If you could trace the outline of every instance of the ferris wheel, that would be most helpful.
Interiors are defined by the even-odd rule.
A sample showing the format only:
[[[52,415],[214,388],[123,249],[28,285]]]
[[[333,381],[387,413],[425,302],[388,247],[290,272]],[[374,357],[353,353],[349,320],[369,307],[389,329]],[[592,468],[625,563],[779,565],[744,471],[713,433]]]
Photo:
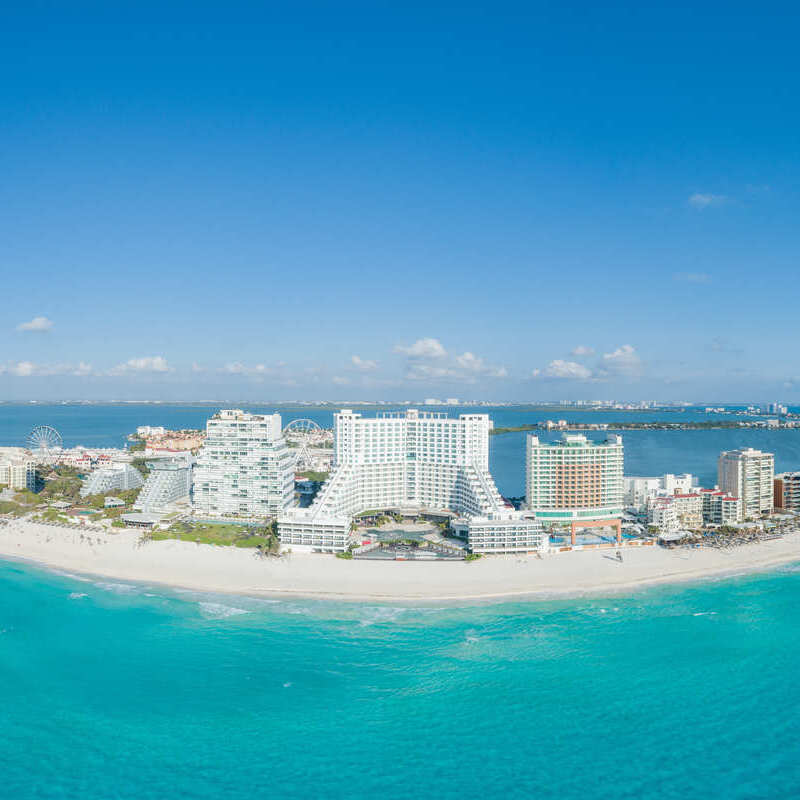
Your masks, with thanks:
[[[322,427],[312,420],[304,418],[294,420],[287,424],[283,430],[284,437],[292,448],[296,448],[295,459],[295,469],[299,471],[313,469],[313,459],[309,449],[309,445],[315,437],[323,433]]]
[[[36,460],[45,463],[53,463],[56,459],[63,446],[62,438],[59,432],[54,428],[48,425],[40,425],[33,428],[26,439],[26,446],[32,453]]]
[[[290,438],[297,436],[302,436],[317,433],[321,433],[322,429],[320,425],[312,420],[305,418],[294,420],[287,424],[283,431],[284,435]]]

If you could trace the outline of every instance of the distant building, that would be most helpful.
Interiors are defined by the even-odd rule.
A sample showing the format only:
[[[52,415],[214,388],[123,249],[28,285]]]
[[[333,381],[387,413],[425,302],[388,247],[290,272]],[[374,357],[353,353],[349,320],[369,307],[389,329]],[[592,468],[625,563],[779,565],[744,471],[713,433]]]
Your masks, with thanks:
[[[750,448],[721,452],[718,462],[718,485],[721,490],[740,499],[743,518],[754,517],[772,512],[774,505],[774,455]]]
[[[116,490],[124,490],[140,488],[144,482],[141,473],[134,467],[127,463],[113,463],[94,470],[85,480],[80,492],[81,497],[97,494],[101,494]]]
[[[602,442],[589,440],[582,434],[565,433],[560,440],[552,443],[542,443],[536,435],[529,434],[527,438],[526,477],[526,500],[528,508],[544,523],[570,524],[573,537],[577,528],[598,526],[602,524],[616,527],[618,538],[621,534],[621,518],[623,506],[623,445],[621,435],[610,435]]]
[[[172,504],[181,501],[189,501],[192,483],[192,462],[184,458],[175,459],[160,459],[146,463],[150,473],[134,505],[135,510],[145,512],[159,512],[164,510]]]
[[[282,434],[280,414],[264,415],[252,414],[236,409],[220,411],[207,421],[206,439],[198,455],[193,477],[193,506],[195,513],[213,516],[275,517],[291,503],[293,497],[295,457],[290,451]]]
[[[794,471],[792,472],[785,472],[775,476],[774,483],[774,506],[779,509],[784,510],[800,510],[800,471]]]
[[[166,430],[163,426],[149,426],[146,425],[142,426],[138,426],[136,430],[136,434],[139,438],[144,439],[152,437],[165,435],[164,434]]]
[[[36,484],[36,464],[30,452],[21,447],[0,447],[0,485],[4,485],[14,490],[35,490]]]

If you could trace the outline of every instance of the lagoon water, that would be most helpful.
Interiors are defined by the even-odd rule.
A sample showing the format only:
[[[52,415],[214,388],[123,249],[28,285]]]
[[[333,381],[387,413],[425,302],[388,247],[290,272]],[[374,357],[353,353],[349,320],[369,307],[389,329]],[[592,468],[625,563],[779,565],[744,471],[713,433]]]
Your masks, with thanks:
[[[800,572],[793,568],[699,585],[659,588],[631,595],[452,608],[415,608],[208,596],[57,574],[22,564],[0,562],[0,769],[4,797],[145,800],[152,798],[382,798],[507,798],[610,799],[689,798],[788,798],[800,795],[800,628],[797,624]]]

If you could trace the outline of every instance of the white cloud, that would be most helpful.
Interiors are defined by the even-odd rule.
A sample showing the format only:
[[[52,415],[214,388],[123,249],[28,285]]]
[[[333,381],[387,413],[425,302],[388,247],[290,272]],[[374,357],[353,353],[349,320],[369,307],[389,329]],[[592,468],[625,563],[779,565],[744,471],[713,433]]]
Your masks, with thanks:
[[[698,210],[703,210],[711,206],[715,206],[723,204],[729,199],[726,195],[717,195],[710,193],[693,193],[688,199],[689,205]]]
[[[624,344],[612,352],[603,354],[603,362],[607,370],[612,373],[618,375],[636,375],[640,373],[642,368],[642,362],[634,347],[628,344]]]
[[[346,385],[350,383],[349,378],[341,376],[335,376],[332,378],[332,382],[337,385]]]
[[[6,374],[18,377],[37,377],[65,375],[83,377],[94,374],[91,365],[82,361],[76,365],[63,363],[53,364],[39,364],[29,361],[9,362],[5,365],[0,365],[0,375]]]
[[[706,273],[688,272],[673,274],[673,280],[682,281],[699,284],[710,284],[712,280],[712,276]]]
[[[505,367],[488,363],[470,351],[466,351],[459,355],[450,355],[439,340],[432,338],[424,338],[418,340],[409,346],[396,345],[394,351],[407,355],[405,378],[414,381],[427,381],[442,380],[469,383],[476,383],[478,378],[507,378],[507,371]]]
[[[357,355],[353,355],[350,360],[355,368],[361,371],[370,371],[375,370],[378,366],[377,362],[373,360],[363,359]]]
[[[163,356],[151,356],[147,357],[132,358],[127,361],[117,365],[109,371],[108,375],[138,374],[151,373],[166,373],[171,371],[167,361]]]
[[[207,371],[206,367],[197,363],[198,362],[193,362],[191,369],[193,373],[202,373]]]
[[[394,349],[395,352],[405,354],[410,358],[425,359],[437,359],[447,357],[447,352],[439,340],[434,338],[420,338],[410,346],[396,345]]]
[[[274,374],[273,369],[263,364],[258,364],[250,366],[239,362],[230,362],[223,367],[221,371],[231,374],[254,376],[265,376]]]
[[[591,378],[593,374],[591,369],[582,364],[575,362],[557,359],[550,362],[548,366],[541,370],[537,369],[533,371],[533,377],[578,380],[587,380]]]
[[[461,355],[457,356],[455,360],[457,365],[462,369],[469,373],[490,377],[495,377],[500,378],[507,377],[507,371],[505,367],[501,366],[497,366],[485,363],[483,359],[476,356],[472,353],[468,351]]]
[[[457,379],[461,373],[451,367],[419,362],[413,362],[409,364],[406,373],[406,378],[410,380],[419,381],[430,380]]]
[[[86,376],[92,374],[92,365],[85,362],[80,361],[78,365],[72,370],[72,375],[81,377]]]
[[[595,351],[592,347],[581,345],[579,345],[572,350],[570,354],[575,357],[585,357],[594,355]]]
[[[10,373],[19,377],[28,377],[37,373],[38,369],[36,365],[29,361],[21,361],[14,364],[12,364],[9,368]]]
[[[37,316],[30,320],[19,324],[16,329],[17,331],[36,332],[46,332],[51,330],[54,324],[51,320],[44,316]]]

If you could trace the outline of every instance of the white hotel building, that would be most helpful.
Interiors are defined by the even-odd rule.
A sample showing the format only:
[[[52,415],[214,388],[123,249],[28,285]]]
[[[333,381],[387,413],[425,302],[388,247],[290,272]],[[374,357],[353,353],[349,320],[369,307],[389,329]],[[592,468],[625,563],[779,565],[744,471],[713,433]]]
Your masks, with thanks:
[[[282,544],[297,549],[334,551],[346,549],[350,542],[353,517],[366,511],[391,509],[450,513],[458,516],[451,522],[453,529],[465,537],[471,551],[485,553],[543,550],[547,542],[541,526],[505,504],[496,487],[489,471],[489,433],[493,425],[487,414],[462,414],[456,419],[448,418],[446,413],[422,412],[411,409],[404,412],[387,412],[370,419],[346,409],[335,415],[334,468],[312,505],[304,509],[291,509],[279,517],[278,528]]]
[[[207,436],[198,456],[193,475],[193,510],[196,515],[223,516],[239,516],[249,518],[275,517],[291,503],[293,497],[295,460],[282,435],[280,414],[265,415],[251,414],[237,409],[222,410],[207,421]]]

